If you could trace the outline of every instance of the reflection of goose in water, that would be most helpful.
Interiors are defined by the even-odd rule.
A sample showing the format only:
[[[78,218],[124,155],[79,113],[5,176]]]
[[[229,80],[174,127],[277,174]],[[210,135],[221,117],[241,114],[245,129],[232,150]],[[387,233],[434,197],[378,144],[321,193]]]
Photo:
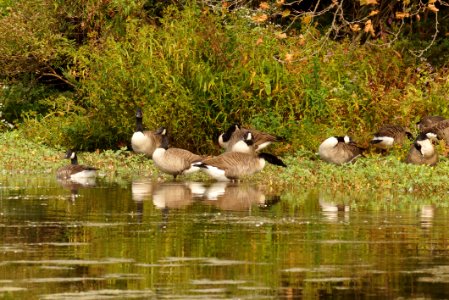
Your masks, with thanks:
[[[420,216],[420,223],[422,228],[431,228],[433,224],[434,215],[435,213],[435,207],[432,205],[423,205],[422,207],[421,205]]]
[[[217,182],[209,186],[206,191],[204,204],[213,205],[220,209],[225,210],[241,211],[248,210],[254,205],[266,207],[268,203],[273,204],[278,201],[280,197],[274,197],[277,201],[273,201],[263,193],[261,189],[254,185],[233,183]]]
[[[182,208],[188,206],[193,203],[193,194],[191,189],[186,183],[182,182],[167,182],[160,184],[154,189],[152,197],[154,206],[159,209],[170,208]]]
[[[340,219],[338,218],[343,216],[346,222],[349,218],[349,213],[350,209],[349,205],[342,204],[338,204],[330,201],[327,201],[323,196],[319,196],[319,203],[322,214],[326,220],[333,222],[336,222]]]
[[[71,200],[74,201],[79,195],[79,189],[93,187],[97,184],[95,178],[89,178],[91,179],[86,178],[82,181],[79,182],[75,180],[57,178],[57,182],[65,189],[70,190],[71,194]]]
[[[145,200],[151,200],[151,197],[154,189],[156,185],[156,183],[150,179],[136,179],[132,181],[131,189],[132,195],[132,199],[137,202]]]

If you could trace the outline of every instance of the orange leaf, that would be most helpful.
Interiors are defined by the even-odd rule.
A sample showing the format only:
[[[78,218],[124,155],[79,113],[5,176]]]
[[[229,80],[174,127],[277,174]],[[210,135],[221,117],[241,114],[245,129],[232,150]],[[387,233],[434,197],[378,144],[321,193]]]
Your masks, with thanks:
[[[396,16],[395,14],[396,19],[402,19],[410,17],[410,14],[407,12],[396,12]]]
[[[358,24],[353,24],[349,26],[351,27],[350,28],[353,32],[357,32],[361,30],[360,25]]]
[[[378,14],[379,12],[379,10],[374,10],[370,12],[369,16],[373,16]]]
[[[276,3],[276,5],[280,7],[281,6],[285,3],[285,0],[277,0]]]
[[[291,53],[286,53],[285,56],[285,62],[289,63],[293,61],[294,55]]]
[[[378,1],[376,0],[358,0],[360,1],[360,5],[377,5],[378,3]]]
[[[280,33],[276,33],[276,37],[279,39],[283,39],[287,38],[287,34],[286,33],[278,32]]]
[[[266,2],[261,2],[259,6],[260,9],[265,10],[270,8],[270,5]]]
[[[266,14],[263,14],[255,16],[252,18],[255,22],[259,23],[262,23],[266,21],[267,21],[268,17]]]
[[[439,10],[434,4],[430,4],[430,2],[427,7],[428,9],[434,12],[438,12]]]

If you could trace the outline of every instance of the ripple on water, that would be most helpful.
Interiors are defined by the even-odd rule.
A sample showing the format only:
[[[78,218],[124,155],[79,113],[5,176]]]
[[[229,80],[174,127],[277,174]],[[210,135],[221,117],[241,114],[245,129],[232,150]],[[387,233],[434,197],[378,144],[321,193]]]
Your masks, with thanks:
[[[201,279],[197,279],[195,280],[191,280],[191,284],[196,285],[235,285],[242,284],[246,283],[246,281],[240,280],[219,280]]]
[[[61,293],[41,295],[40,299],[49,300],[72,300],[70,299],[79,300],[88,300],[111,299],[136,299],[140,298],[146,299],[146,297],[151,297],[155,295],[152,290],[126,290],[108,289],[110,290],[105,289],[103,290],[91,291],[79,292],[65,293]]]
[[[13,287],[3,286],[5,287],[0,287],[0,293],[16,292],[28,290],[26,288],[18,287]]]
[[[25,260],[5,261],[1,262],[0,265],[17,264],[32,264],[53,265],[92,265],[109,264],[132,263],[135,261],[133,259],[119,258],[106,258],[101,260],[67,260]]]

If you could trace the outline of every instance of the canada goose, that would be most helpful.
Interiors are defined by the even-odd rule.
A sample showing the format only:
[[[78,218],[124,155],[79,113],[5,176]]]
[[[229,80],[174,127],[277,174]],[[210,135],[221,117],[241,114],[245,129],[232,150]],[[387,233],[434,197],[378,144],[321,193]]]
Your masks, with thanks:
[[[416,123],[417,126],[419,131],[422,132],[424,129],[429,128],[435,125],[440,122],[445,120],[445,118],[440,116],[423,116],[420,121]]]
[[[242,149],[235,146],[239,141],[243,139],[246,133],[251,132],[254,142],[254,150],[259,151],[265,148],[269,145],[274,142],[282,141],[284,138],[279,137],[260,131],[253,129],[242,128],[237,124],[232,124],[225,133],[219,136],[219,142],[220,146],[224,148],[229,152],[238,152],[249,153],[247,148]]]
[[[79,165],[77,157],[76,152],[72,150],[68,150],[64,158],[71,160],[71,164],[61,167],[57,171],[57,179],[69,179],[77,182],[81,184],[87,185],[92,182],[92,178],[96,177],[98,169],[93,167],[83,165]]]
[[[251,154],[238,152],[226,152],[218,156],[203,159],[202,161],[194,164],[196,166],[200,167],[210,176],[220,181],[237,181],[241,176],[251,175],[262,170],[264,167],[266,161],[272,164],[284,167],[286,167],[282,160],[272,154],[264,153],[255,153]]]
[[[437,139],[445,141],[446,145],[449,145],[449,119],[438,122],[432,126],[424,128],[423,127],[422,133],[426,134],[428,133],[432,133],[436,134]]]
[[[407,136],[408,140],[413,140],[413,136],[409,130],[401,126],[397,125],[387,125],[380,128],[377,133],[375,133],[373,138],[370,142],[373,146],[379,149],[386,150],[392,147],[396,144],[402,144]]]
[[[192,173],[198,171],[199,167],[192,164],[199,162],[204,158],[199,155],[193,153],[187,150],[178,148],[169,148],[169,143],[167,134],[167,130],[165,128],[161,128],[155,133],[161,136],[161,144],[157,147],[153,153],[153,159],[154,163],[162,172],[173,175],[174,179],[179,175]]]
[[[406,159],[407,164],[408,163],[421,165],[423,164],[432,166],[437,164],[438,160],[438,154],[433,146],[432,141],[434,134],[432,133],[420,133],[416,139],[417,140],[413,143]]]
[[[131,145],[134,152],[143,154],[148,157],[151,158],[154,151],[161,143],[161,136],[156,134],[156,131],[152,131],[144,130],[142,122],[143,116],[141,108],[137,108],[136,115],[136,127],[135,131],[132,136],[131,141]]]
[[[324,161],[332,163],[339,165],[353,161],[360,156],[365,149],[358,146],[356,144],[349,136],[332,136],[323,141],[319,148],[318,152],[320,156]]]

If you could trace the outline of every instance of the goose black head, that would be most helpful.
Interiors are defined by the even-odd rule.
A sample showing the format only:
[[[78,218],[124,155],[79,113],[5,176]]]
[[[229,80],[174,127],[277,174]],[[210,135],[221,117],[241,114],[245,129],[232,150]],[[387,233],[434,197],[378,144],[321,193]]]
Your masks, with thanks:
[[[78,164],[76,152],[71,149],[68,149],[66,153],[64,158],[66,159],[70,159],[71,160],[71,164],[75,165]]]
[[[136,118],[141,118],[139,119],[143,118],[142,108],[141,110],[141,108],[137,108],[136,113]]]

